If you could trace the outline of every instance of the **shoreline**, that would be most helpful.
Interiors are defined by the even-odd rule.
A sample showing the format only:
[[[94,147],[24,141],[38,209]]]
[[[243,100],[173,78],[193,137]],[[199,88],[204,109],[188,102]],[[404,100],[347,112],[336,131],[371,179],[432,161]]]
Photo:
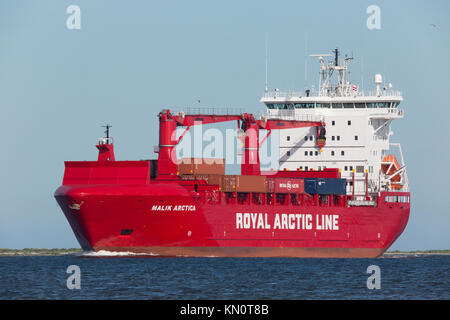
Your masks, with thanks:
[[[55,256],[75,254],[84,252],[81,248],[62,248],[42,249],[32,248],[16,249],[12,249],[0,248],[0,256]]]
[[[70,255],[83,253],[83,250],[80,248],[62,248],[42,249],[32,248],[16,249],[12,249],[0,248],[0,257],[3,256],[53,256]],[[420,250],[416,251],[388,251],[383,254],[380,258],[387,257],[392,257],[399,256],[403,257],[414,256],[418,257],[422,256],[443,255],[450,255],[450,250],[425,250],[421,251]]]

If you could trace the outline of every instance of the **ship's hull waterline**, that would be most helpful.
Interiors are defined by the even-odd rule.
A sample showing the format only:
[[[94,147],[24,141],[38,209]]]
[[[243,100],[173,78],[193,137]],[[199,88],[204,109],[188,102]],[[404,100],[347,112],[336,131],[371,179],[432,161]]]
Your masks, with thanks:
[[[385,195],[393,196],[392,192],[380,194],[375,207],[311,206],[265,204],[229,204],[221,203],[209,204],[194,200],[182,186],[166,183],[157,183],[149,186],[122,186],[92,185],[62,186],[56,191],[55,196],[83,249],[97,251],[101,250],[142,253],[165,256],[206,257],[285,257],[372,258],[380,256],[395,241],[405,228],[409,217],[409,203],[385,203]],[[397,193],[398,196],[409,196],[409,193]]]

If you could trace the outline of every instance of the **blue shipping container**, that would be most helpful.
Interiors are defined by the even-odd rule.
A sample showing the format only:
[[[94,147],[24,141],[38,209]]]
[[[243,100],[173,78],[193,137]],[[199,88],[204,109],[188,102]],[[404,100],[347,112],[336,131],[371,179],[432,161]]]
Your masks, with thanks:
[[[304,189],[306,193],[313,194],[325,194],[332,195],[330,194],[342,195],[346,194],[346,179],[332,178],[313,178],[309,179],[305,179]]]

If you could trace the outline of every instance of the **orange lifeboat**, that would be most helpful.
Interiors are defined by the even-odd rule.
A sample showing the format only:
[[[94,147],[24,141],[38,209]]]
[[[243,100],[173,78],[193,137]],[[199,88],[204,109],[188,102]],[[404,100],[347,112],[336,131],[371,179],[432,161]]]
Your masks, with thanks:
[[[382,164],[381,166],[383,173],[390,176],[393,175],[390,180],[391,180],[391,189],[396,190],[400,190],[403,186],[403,184],[400,184],[401,178],[400,174],[394,175],[401,168],[395,156],[391,154],[390,155],[386,155],[382,160]]]

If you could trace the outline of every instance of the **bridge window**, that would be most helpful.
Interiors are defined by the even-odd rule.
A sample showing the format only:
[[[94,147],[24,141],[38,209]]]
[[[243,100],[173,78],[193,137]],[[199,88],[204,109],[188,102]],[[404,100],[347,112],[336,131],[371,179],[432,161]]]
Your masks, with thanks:
[[[332,108],[342,108],[342,103],[332,103]]]
[[[330,103],[316,103],[316,108],[330,108]]]
[[[367,103],[367,108],[376,108],[376,103]]]
[[[301,109],[306,108],[304,109],[314,108],[314,103],[296,103],[295,106],[295,108],[303,108]]]
[[[397,107],[399,104],[399,102],[392,102],[391,108],[397,108]]]
[[[366,108],[366,107],[365,103],[355,103],[355,107],[358,108]]]
[[[287,109],[287,105],[285,104],[274,104],[274,109]]]
[[[354,108],[354,104],[352,103],[344,103],[343,106],[344,104],[344,108]]]
[[[378,108],[389,108],[389,102],[378,102],[377,105]]]
[[[266,104],[267,108],[270,109],[274,109],[274,104]]]

